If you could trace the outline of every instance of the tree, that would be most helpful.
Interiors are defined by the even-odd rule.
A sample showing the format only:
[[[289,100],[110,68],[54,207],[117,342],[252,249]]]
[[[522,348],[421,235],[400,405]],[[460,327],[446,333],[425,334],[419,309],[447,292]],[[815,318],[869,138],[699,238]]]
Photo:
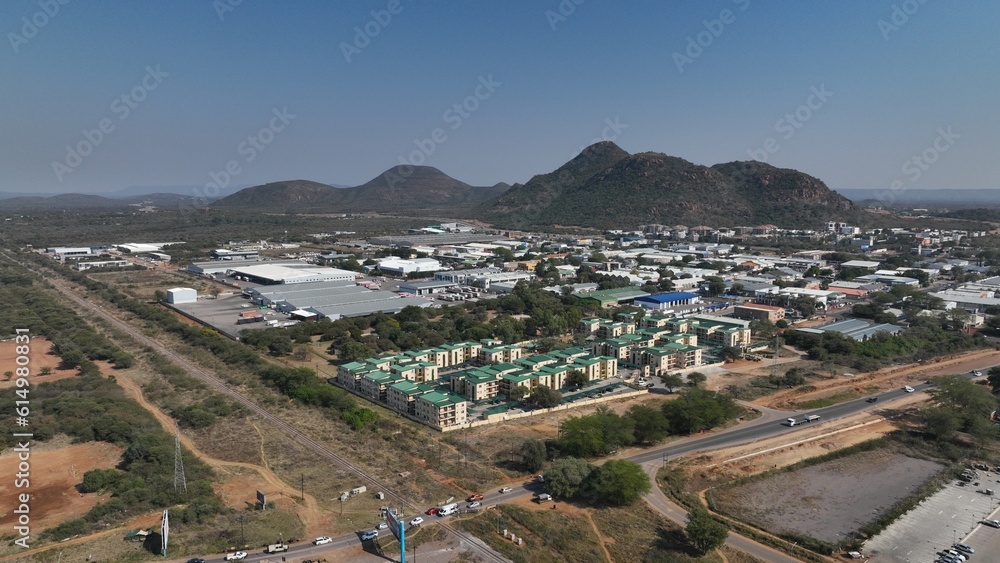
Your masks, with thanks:
[[[578,495],[583,484],[594,470],[593,466],[584,460],[570,457],[562,459],[556,462],[545,474],[547,492],[558,499],[572,499]]]
[[[596,500],[602,504],[622,506],[632,504],[651,490],[651,484],[649,478],[639,464],[626,460],[610,460],[592,472],[591,476],[587,480],[587,489],[592,492]]]
[[[528,439],[522,445],[522,464],[527,472],[534,473],[538,471],[543,467],[547,457],[547,453],[545,445],[542,441],[535,439]]]
[[[788,387],[794,387],[805,383],[805,379],[802,368],[794,367],[787,370],[781,382],[784,385]]]
[[[732,346],[723,346],[719,354],[720,358],[724,360],[735,360],[741,358],[742,356],[740,349]]]
[[[660,379],[664,386],[668,388],[669,392],[673,393],[675,389],[683,385],[683,379],[679,375],[672,373],[668,373],[660,376]]]
[[[213,283],[209,287],[207,291],[212,297],[213,299],[217,299],[219,294],[221,293],[221,288],[219,288],[217,284]]]
[[[959,429],[961,425],[961,420],[952,410],[936,407],[928,409],[924,412],[924,423],[927,434],[939,441],[946,442],[951,440]]]
[[[704,508],[697,507],[689,513],[685,533],[691,546],[703,555],[723,545],[728,537],[728,530],[725,525],[715,520]]]
[[[990,387],[994,393],[1000,392],[1000,366],[994,366],[989,369],[987,373],[987,380]]]
[[[529,393],[529,388],[522,386],[517,386],[510,390],[510,399],[515,400],[519,400]]]
[[[573,387],[582,388],[588,383],[588,379],[585,373],[580,370],[573,370],[568,372],[566,378],[566,385],[569,387]]]
[[[376,350],[365,344],[353,341],[347,343],[339,349],[338,357],[341,361],[348,362],[354,362],[363,360],[376,355]]]
[[[156,302],[161,302],[165,300],[166,298],[166,292],[162,290],[155,290],[154,293],[154,298]]]
[[[550,408],[559,405],[562,401],[562,397],[560,393],[544,385],[539,385],[532,390],[529,395],[529,401],[542,408]]]
[[[643,405],[634,405],[628,412],[627,417],[634,421],[634,429],[633,433],[636,441],[643,444],[654,444],[664,439],[668,434],[669,424],[666,418],[660,410]]]
[[[703,383],[707,380],[707,376],[701,372],[696,371],[690,373],[687,375],[688,383],[691,386],[696,387]]]
[[[291,358],[296,361],[303,362],[309,359],[310,353],[310,349],[306,346],[296,346],[293,350]]]
[[[725,280],[717,276],[709,276],[704,279],[707,283],[705,286],[706,295],[711,296],[718,296],[725,292],[726,288]]]

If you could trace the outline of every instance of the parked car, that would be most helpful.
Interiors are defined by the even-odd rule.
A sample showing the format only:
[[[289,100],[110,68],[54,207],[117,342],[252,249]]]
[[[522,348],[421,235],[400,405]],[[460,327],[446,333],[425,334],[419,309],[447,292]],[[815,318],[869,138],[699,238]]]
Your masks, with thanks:
[[[983,520],[982,523],[989,526],[996,528],[1000,528],[1000,520]]]
[[[975,553],[975,551],[972,547],[962,543],[957,543],[954,547],[956,550],[968,553],[969,554]]]
[[[418,516],[414,518],[409,522],[411,526],[418,526],[422,524],[424,520],[423,519],[423,518]]]
[[[236,552],[230,553],[225,556],[225,561],[231,561],[242,560],[248,556],[247,552],[237,551]]]
[[[326,536],[322,536],[315,539],[313,542],[316,545],[322,545],[327,544],[332,542],[332,538]]]
[[[510,487],[504,487],[499,490],[500,495],[501,494],[505,494],[511,492],[513,489]]]

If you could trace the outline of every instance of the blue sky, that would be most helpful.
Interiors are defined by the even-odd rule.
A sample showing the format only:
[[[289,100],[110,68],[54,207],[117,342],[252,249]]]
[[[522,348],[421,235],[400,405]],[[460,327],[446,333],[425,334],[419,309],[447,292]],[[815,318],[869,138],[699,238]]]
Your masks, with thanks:
[[[2,86],[0,90],[0,192],[102,192],[138,185],[203,185],[229,176],[229,184],[244,185],[299,178],[349,185],[361,184],[398,163],[427,164],[474,185],[521,182],[554,169],[602,135],[630,152],[661,151],[705,165],[756,158],[812,174],[834,188],[889,188],[894,181],[907,188],[997,188],[1000,174],[999,40],[1000,3],[990,1],[890,0],[839,2],[725,0],[656,2],[556,0],[485,2],[378,0],[369,2],[228,0],[124,1],[8,0],[0,4]]]

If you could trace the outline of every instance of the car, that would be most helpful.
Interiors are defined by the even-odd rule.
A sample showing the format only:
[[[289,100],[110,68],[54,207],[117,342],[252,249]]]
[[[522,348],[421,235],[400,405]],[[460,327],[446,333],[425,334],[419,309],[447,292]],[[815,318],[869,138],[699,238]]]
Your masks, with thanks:
[[[201,558],[193,558],[189,560],[188,559],[187,563],[206,563],[205,559]]]
[[[504,487],[499,490],[500,495],[501,494],[505,494],[511,492],[513,489],[510,487]]]
[[[983,520],[982,523],[989,526],[996,528],[1000,528],[1000,520]]]
[[[482,503],[478,501],[468,503],[467,508],[470,509],[474,509],[482,507]]]
[[[313,541],[314,545],[322,545],[330,543],[333,541],[332,538],[326,536],[322,536],[317,538]]]
[[[423,519],[423,518],[418,516],[414,518],[409,522],[411,526],[418,526],[422,524],[424,520]]]
[[[387,529],[388,528],[388,524],[385,522],[380,522],[376,527],[377,530]]]
[[[480,494],[473,494],[468,497],[467,501],[470,502],[480,501],[484,499],[484,495]]]
[[[873,403],[878,401],[878,397],[876,396],[874,396],[867,399],[866,398],[866,402],[871,403]]]
[[[425,512],[426,515],[435,515],[439,513],[440,509],[436,507],[432,507]]]
[[[377,530],[372,530],[361,533],[361,541],[369,541],[377,538],[379,534]]]
[[[977,370],[972,370],[971,374],[976,377],[982,376],[983,374],[981,371]]]
[[[908,385],[906,386],[904,386],[903,389],[906,393],[912,393],[916,390],[914,388]]]
[[[231,561],[242,560],[248,556],[247,552],[237,551],[236,552],[230,553],[225,556],[225,561]]]
[[[545,481],[544,474],[540,474],[536,476],[535,480],[538,482],[543,482]]]
[[[972,547],[962,543],[957,543],[954,547],[957,551],[961,551],[970,554],[975,553],[975,551]]]

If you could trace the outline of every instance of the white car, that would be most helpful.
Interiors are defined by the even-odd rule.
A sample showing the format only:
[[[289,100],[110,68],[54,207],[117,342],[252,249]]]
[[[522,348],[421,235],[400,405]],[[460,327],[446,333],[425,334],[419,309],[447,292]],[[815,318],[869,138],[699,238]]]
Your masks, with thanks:
[[[477,501],[476,501],[469,503],[467,506],[468,509],[474,509],[479,508],[482,506],[481,502]]]
[[[387,529],[388,528],[388,524],[385,522],[380,522],[376,527],[377,530]]]
[[[418,526],[424,522],[423,518],[418,516],[414,518],[409,522],[411,526]]]
[[[498,491],[501,494],[505,494],[511,492],[513,489],[510,487],[504,487]]]
[[[984,374],[980,371],[978,370],[974,370],[971,372],[973,376],[978,377],[982,376]]]
[[[247,552],[237,551],[224,556],[226,561],[231,561],[242,560],[248,556]]]
[[[912,387],[907,385],[908,386],[904,386],[903,389],[906,393],[912,393],[916,390]]]
[[[332,538],[326,536],[322,536],[315,539],[313,543],[316,545],[322,545],[327,544],[332,542]]]

